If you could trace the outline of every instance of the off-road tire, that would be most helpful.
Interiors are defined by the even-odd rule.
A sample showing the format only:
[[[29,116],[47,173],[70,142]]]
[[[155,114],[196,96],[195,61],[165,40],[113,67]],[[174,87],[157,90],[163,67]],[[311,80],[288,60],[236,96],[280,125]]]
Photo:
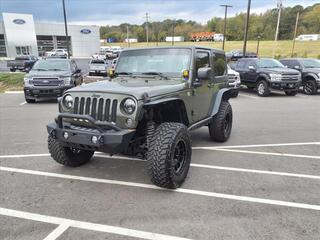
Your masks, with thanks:
[[[231,98],[235,98],[238,97],[239,93],[239,91],[234,91],[230,93]]]
[[[285,91],[285,94],[288,96],[293,96],[297,95],[298,91],[297,90],[295,91]]]
[[[304,82],[303,85],[303,92],[308,95],[313,95],[317,93],[317,85],[315,81],[313,80],[308,80]]]
[[[210,137],[213,141],[220,142],[224,142],[228,140],[231,134],[233,117],[232,108],[229,102],[227,101],[222,101],[218,112],[213,118],[211,123],[210,123],[208,127],[209,129],[209,133]]]
[[[188,173],[191,160],[191,154],[192,152],[190,135],[186,126],[180,123],[168,122],[158,126],[151,137],[149,146],[148,147],[147,157],[148,173],[152,182],[157,186],[170,189],[174,189],[180,187],[184,181]],[[175,160],[177,148],[181,147],[183,144],[185,152],[178,150],[183,153],[184,158],[179,168],[177,170],[177,161]]]
[[[258,81],[256,89],[258,96],[262,97],[266,97],[270,95],[270,90],[268,84],[265,80],[262,80]],[[260,88],[261,86],[261,90]]]
[[[52,158],[57,162],[63,165],[71,167],[77,167],[83,165],[89,161],[93,155],[95,151],[77,150],[79,152],[77,153],[70,148],[62,146],[58,141],[51,136],[49,134],[48,139],[48,148]]]

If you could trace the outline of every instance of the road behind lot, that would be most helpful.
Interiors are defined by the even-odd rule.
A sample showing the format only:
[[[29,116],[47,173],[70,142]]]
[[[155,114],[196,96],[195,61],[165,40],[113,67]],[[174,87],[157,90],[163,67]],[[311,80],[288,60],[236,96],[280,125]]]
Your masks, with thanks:
[[[159,190],[150,184],[145,168],[145,162],[136,160],[96,154],[90,163],[79,168],[69,168],[58,165],[48,155],[46,125],[58,114],[56,101],[33,104],[24,104],[23,94],[0,94],[0,176],[0,239],[43,239],[60,226],[60,239],[138,239],[176,239],[172,236],[191,239],[314,239],[319,239],[320,233],[320,123],[320,96],[307,96],[299,94],[294,98],[274,93],[270,98],[260,98],[248,91],[242,91],[237,99],[230,100],[234,111],[234,122],[232,136],[228,142],[221,144],[210,142],[208,134],[208,128],[204,127],[192,133],[193,147],[192,165],[187,179],[182,188],[176,191]],[[159,236],[152,233],[163,234]]]

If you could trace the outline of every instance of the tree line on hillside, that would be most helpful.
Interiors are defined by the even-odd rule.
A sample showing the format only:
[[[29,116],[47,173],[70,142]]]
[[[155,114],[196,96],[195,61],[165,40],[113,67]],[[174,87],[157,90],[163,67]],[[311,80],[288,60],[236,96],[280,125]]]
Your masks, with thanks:
[[[166,36],[172,36],[174,27],[174,36],[183,36],[186,41],[190,40],[190,33],[206,31],[210,31],[222,34],[224,25],[224,18],[214,17],[204,25],[202,25],[194,21],[176,20],[167,19],[163,21],[153,22],[148,23],[149,33],[149,41],[157,42],[158,41],[164,41]],[[300,12],[299,24],[297,34],[320,34],[320,4],[316,4],[305,8],[299,4],[293,7],[287,7],[282,9],[281,20],[279,30],[279,39],[281,40],[292,39],[295,26],[297,12]],[[271,40],[274,38],[277,21],[278,9],[276,8],[267,11],[261,14],[250,14],[250,26],[248,32],[249,39],[256,39],[259,34],[264,40]],[[130,38],[136,38],[141,42],[146,41],[146,23],[139,25],[132,25],[127,23],[123,23],[118,26],[102,26],[100,29],[100,35],[102,39],[113,38],[119,41],[124,41],[127,36],[127,26],[128,26]],[[228,40],[242,40],[244,33],[245,13],[240,13],[233,17],[229,17],[227,20],[227,25],[226,36]]]

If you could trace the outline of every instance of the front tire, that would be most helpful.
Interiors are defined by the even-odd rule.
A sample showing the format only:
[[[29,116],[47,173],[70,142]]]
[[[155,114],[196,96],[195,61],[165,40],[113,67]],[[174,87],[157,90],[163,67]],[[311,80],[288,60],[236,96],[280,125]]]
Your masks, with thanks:
[[[222,101],[218,112],[213,118],[212,122],[209,125],[209,132],[210,136],[213,141],[222,142],[224,142],[228,140],[231,134],[233,118],[232,108],[229,102],[227,101]]]
[[[313,80],[307,80],[303,85],[303,92],[308,95],[313,95],[317,93],[317,85],[315,81]]]
[[[262,97],[266,97],[270,95],[270,90],[267,82],[263,80],[260,80],[257,84],[257,92],[258,96]]]
[[[52,158],[57,162],[63,165],[71,167],[77,167],[83,165],[89,161],[93,155],[94,151],[81,150],[62,146],[58,141],[51,136],[49,134],[48,139],[48,148]]]
[[[174,189],[180,187],[184,181],[188,173],[191,160],[191,154],[192,152],[190,135],[186,126],[180,123],[167,122],[159,125],[151,137],[150,143],[148,147],[147,157],[148,167],[148,173],[152,182],[157,186],[170,189]]]

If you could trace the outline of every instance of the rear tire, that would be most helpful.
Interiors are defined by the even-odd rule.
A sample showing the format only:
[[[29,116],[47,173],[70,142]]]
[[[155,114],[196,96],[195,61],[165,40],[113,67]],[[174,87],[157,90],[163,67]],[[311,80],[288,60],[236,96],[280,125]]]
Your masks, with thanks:
[[[89,161],[93,155],[95,151],[90,151],[75,149],[63,146],[51,136],[49,134],[48,139],[48,148],[52,158],[57,162],[63,165],[71,167],[77,167],[83,165]]]
[[[307,81],[303,83],[303,92],[308,95],[313,95],[317,93],[317,85],[315,81],[313,80],[307,80]]]
[[[262,97],[266,97],[270,95],[270,90],[268,84],[265,80],[260,80],[257,84],[257,88],[256,86],[258,96]]]
[[[186,126],[180,123],[167,122],[159,125],[151,137],[149,146],[148,147],[147,157],[148,169],[148,173],[152,182],[157,186],[170,189],[174,189],[180,187],[184,181],[188,173],[191,160],[191,154],[192,152],[190,135]]]
[[[222,101],[218,112],[213,118],[212,122],[209,125],[209,132],[210,136],[213,141],[222,142],[224,142],[228,140],[231,134],[233,117],[232,108],[229,102],[227,101]]]
[[[285,94],[288,96],[293,96],[297,95],[298,91],[285,91]]]

